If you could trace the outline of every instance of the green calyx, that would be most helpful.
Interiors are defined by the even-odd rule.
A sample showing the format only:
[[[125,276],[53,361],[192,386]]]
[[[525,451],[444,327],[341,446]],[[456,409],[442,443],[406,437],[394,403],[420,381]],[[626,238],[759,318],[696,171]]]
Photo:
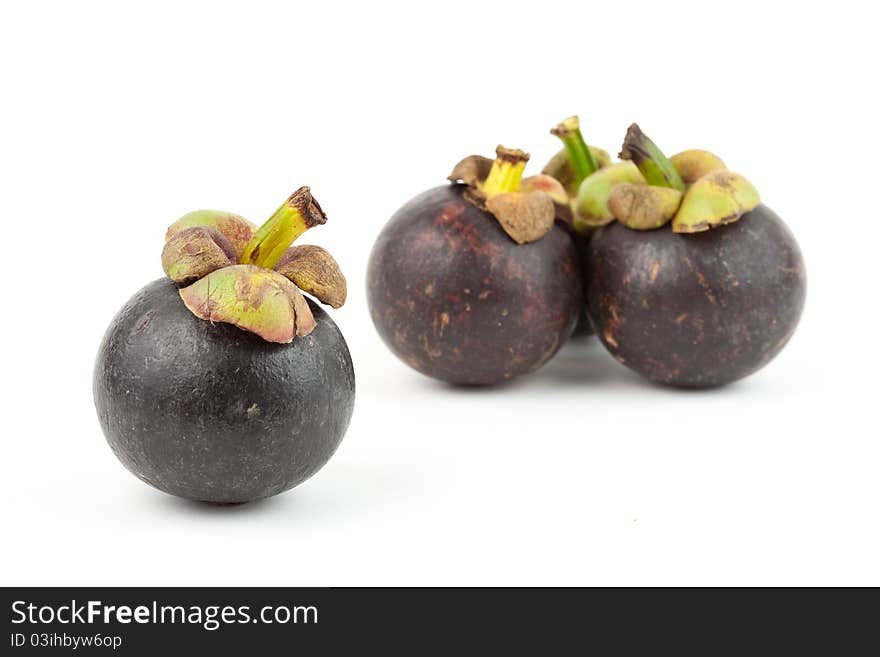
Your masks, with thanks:
[[[296,307],[295,298],[302,295],[293,283],[275,271],[251,265],[236,265],[215,271],[179,291],[185,305],[196,317],[212,322],[229,323],[261,336],[265,340],[278,343],[290,343],[296,335],[307,335],[314,326],[314,319],[307,305],[305,311]]]
[[[744,176],[727,170],[723,161],[711,152],[698,149],[687,150],[667,158],[658,146],[642,132],[637,124],[632,124],[628,129],[620,154],[623,162],[604,168],[588,177],[581,183],[575,205],[574,229],[587,235],[594,227],[606,224],[615,219],[634,230],[651,230],[660,228],[671,222],[672,230],[679,233],[695,233],[736,221],[761,202],[755,187]]]
[[[307,336],[315,327],[314,316],[300,289],[335,308],[343,304],[346,297],[346,282],[336,262],[329,253],[319,247],[306,246],[290,247],[291,243],[309,228],[325,223],[326,217],[306,186],[289,197],[260,229],[238,215],[210,210],[188,213],[168,229],[162,255],[163,270],[172,280],[185,286],[180,289],[181,299],[195,316],[213,322],[229,323],[256,334],[269,342],[290,343],[296,335]]]
[[[584,179],[579,188],[577,197],[574,203],[574,230],[582,234],[588,234],[595,228],[611,222],[615,217],[609,205],[609,198],[614,188],[622,183],[639,184],[645,184],[645,180],[638,168],[631,162],[624,161],[613,164],[598,171]]]
[[[717,226],[734,222],[741,218],[743,214],[755,208],[761,201],[756,187],[742,175],[726,170],[715,170],[701,177],[688,189],[674,218],[672,228],[677,233],[693,233],[705,231]]]

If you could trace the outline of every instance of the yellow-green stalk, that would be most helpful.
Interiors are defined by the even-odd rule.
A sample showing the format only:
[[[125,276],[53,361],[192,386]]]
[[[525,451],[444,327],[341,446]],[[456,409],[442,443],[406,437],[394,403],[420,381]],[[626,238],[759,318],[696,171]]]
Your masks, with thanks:
[[[487,198],[503,193],[519,191],[526,162],[530,159],[528,154],[518,149],[509,149],[499,145],[496,149],[496,157],[486,178],[481,184],[480,188]]]
[[[573,188],[577,189],[581,182],[587,177],[598,170],[598,165],[590,148],[586,143],[580,130],[579,120],[578,116],[570,116],[551,130],[551,134],[558,137],[562,141],[574,172]]]
[[[308,187],[301,187],[284,202],[275,212],[256,232],[244,250],[239,260],[239,264],[249,264],[271,269],[275,266],[282,255],[295,240],[310,228],[326,222],[326,216],[312,196]]]

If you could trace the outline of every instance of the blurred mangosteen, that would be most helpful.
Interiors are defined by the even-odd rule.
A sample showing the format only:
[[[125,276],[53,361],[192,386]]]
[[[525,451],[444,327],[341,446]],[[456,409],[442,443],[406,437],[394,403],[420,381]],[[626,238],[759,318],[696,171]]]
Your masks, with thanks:
[[[806,277],[803,259],[792,232],[773,211],[761,203],[757,189],[744,177],[727,169],[722,159],[705,150],[688,150],[667,159],[660,150],[634,123],[629,129],[620,156],[623,160],[614,176],[599,171],[584,180],[579,189],[574,218],[600,227],[591,238],[587,259],[587,311],[601,341],[619,362],[654,381],[675,386],[704,388],[729,383],[757,371],[772,360],[793,336],[805,301]]]
[[[566,199],[560,183],[543,174],[522,179],[528,154],[498,146],[495,160],[479,156],[469,156],[457,164],[449,178],[452,184],[437,187],[416,196],[395,213],[378,238],[370,258],[367,280],[369,306],[374,325],[389,348],[404,362],[424,374],[456,385],[495,385],[533,371],[548,361],[572,334],[583,301],[579,255],[570,235],[556,223],[558,202]]]

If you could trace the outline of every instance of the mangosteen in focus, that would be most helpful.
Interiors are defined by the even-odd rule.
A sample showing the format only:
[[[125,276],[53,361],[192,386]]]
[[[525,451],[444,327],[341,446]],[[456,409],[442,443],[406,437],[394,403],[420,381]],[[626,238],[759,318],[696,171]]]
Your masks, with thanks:
[[[302,295],[301,290],[336,309],[346,298],[345,279],[331,255],[319,246],[289,246],[299,235],[327,219],[305,186],[292,195],[260,229],[236,214],[203,210],[185,216],[169,228],[161,260],[167,276],[146,286],[124,305],[106,332],[97,356],[93,387],[97,414],[108,443],[123,465],[143,481],[167,493],[188,499],[223,504],[243,503],[281,493],[308,479],[330,459],[342,440],[354,408],[355,381],[351,358],[344,337],[328,314]]]

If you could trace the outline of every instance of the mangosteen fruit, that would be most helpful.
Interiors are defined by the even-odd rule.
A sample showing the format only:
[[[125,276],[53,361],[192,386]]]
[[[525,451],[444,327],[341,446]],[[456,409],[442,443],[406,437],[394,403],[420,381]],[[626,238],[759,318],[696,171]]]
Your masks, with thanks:
[[[413,198],[395,213],[378,238],[370,257],[367,279],[369,309],[378,333],[394,354],[421,373],[449,383],[465,385],[494,385],[534,371],[549,360],[572,334],[583,299],[578,252],[568,232],[556,223],[558,201],[565,196],[558,182],[546,175],[522,179],[528,154],[498,146],[495,160],[473,155],[458,163],[449,177],[451,184],[433,188]]]
[[[773,359],[788,342],[796,328],[805,302],[806,278],[802,255],[791,231],[771,209],[761,203],[757,189],[744,177],[727,169],[722,159],[705,150],[688,150],[669,158],[634,123],[629,129],[620,156],[630,171],[608,180],[590,181],[601,172],[584,179],[578,192],[578,213],[602,225],[592,236],[587,256],[587,311],[601,342],[619,362],[653,381],[680,387],[702,388],[726,384],[754,373]]]
[[[281,493],[308,479],[330,459],[342,440],[353,410],[355,383],[352,361],[343,335],[329,316],[302,292],[336,309],[346,301],[346,281],[331,255],[319,246],[289,246],[305,230],[327,219],[306,186],[292,195],[260,229],[236,214],[203,210],[184,216],[169,228],[161,260],[167,277],[148,284],[124,305],[107,330],[97,356],[93,385],[97,414],[108,444],[124,466],[140,479],[166,493],[193,500],[222,504],[244,503]]]

